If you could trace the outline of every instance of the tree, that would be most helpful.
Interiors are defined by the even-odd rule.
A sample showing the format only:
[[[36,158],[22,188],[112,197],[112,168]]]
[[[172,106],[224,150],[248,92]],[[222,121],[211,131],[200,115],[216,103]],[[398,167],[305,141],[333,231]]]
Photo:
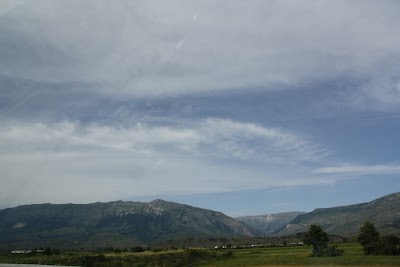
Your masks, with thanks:
[[[313,246],[313,252],[315,251],[319,251],[327,247],[328,245],[329,239],[327,233],[323,231],[323,230],[320,225],[312,224],[310,227],[308,232],[306,232],[304,236],[302,241],[309,246]]]
[[[51,255],[52,253],[52,251],[50,247],[46,247],[48,248],[44,249],[43,254],[46,255]]]
[[[131,252],[143,252],[146,250],[144,248],[140,246],[135,246],[137,247],[132,247],[131,250]]]
[[[310,227],[309,231],[305,233],[302,239],[302,240],[305,244],[313,246],[312,256],[317,257],[328,257],[339,256],[343,254],[343,250],[342,249],[338,249],[335,245],[328,246],[329,239],[327,233],[323,231],[323,230],[320,225],[312,224]]]
[[[374,247],[374,254],[381,255],[398,255],[399,253],[400,239],[396,236],[393,234],[388,234],[390,235],[381,236],[378,241]]]
[[[376,246],[379,240],[380,235],[373,224],[369,221],[366,221],[361,227],[358,234],[357,239],[363,248],[364,253],[367,255],[374,254],[375,250],[376,250]]]

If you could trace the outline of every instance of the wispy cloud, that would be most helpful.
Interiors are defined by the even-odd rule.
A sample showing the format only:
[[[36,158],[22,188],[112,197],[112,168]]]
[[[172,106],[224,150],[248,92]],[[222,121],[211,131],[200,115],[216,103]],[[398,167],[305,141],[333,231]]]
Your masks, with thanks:
[[[272,204],[272,206],[277,207],[286,207],[292,205],[292,203],[284,202],[280,202],[282,203],[276,203]]]
[[[348,147],[357,130],[368,132],[362,126],[380,124],[370,142],[380,142],[389,129],[392,137],[381,147],[380,162],[397,162],[396,155],[384,152],[395,140],[396,128],[387,128],[398,116],[400,109],[400,37],[398,33],[400,1],[324,1],[301,3],[291,1],[199,1],[195,3],[175,1],[162,2],[121,0],[117,3],[104,0],[71,1],[7,1],[0,3],[0,165],[1,173],[0,202],[73,201],[81,202],[154,195],[205,193],[258,188],[285,190],[316,184],[330,185],[345,176],[351,179],[358,175],[400,173],[398,164],[353,165]],[[368,155],[362,155],[357,162],[372,162]],[[352,124],[349,130],[346,123],[365,118],[359,125]]]
[[[263,161],[269,161],[278,158],[287,164],[285,157],[296,158],[296,161],[315,161],[320,160],[328,155],[327,151],[311,140],[280,129],[263,127],[259,125],[251,123],[241,123],[229,120],[213,119],[207,119],[200,124],[200,131],[203,136],[212,137],[210,140],[218,140],[213,145],[233,156],[244,159],[257,159]]]
[[[163,194],[183,194],[220,192],[243,189],[327,183],[323,180],[308,177],[292,166],[298,162],[318,160],[321,156],[319,150],[312,151],[313,144],[311,140],[307,140],[281,129],[269,128],[254,124],[214,118],[190,122],[185,125],[163,126],[141,123],[126,127],[115,127],[91,124],[86,125],[75,122],[64,122],[51,124],[19,123],[3,123],[0,128],[0,165],[3,176],[1,192],[5,203],[12,202],[10,198],[22,201],[43,201],[50,199],[57,201],[70,201],[68,190],[73,190],[76,201],[106,200],[136,196]],[[262,166],[248,168],[255,162],[263,162]],[[87,192],[88,185],[93,189],[93,195]],[[57,188],[63,188],[62,193]]]
[[[352,81],[359,80],[368,81],[363,92],[369,95],[379,94],[378,100],[393,102],[392,91],[399,87],[397,74],[400,42],[398,31],[399,18],[397,12],[399,5],[396,1],[357,1],[349,3],[345,1],[321,1],[302,4],[284,1],[254,1],[245,3],[241,1],[222,1],[217,5],[212,1],[204,1],[183,5],[178,1],[154,4],[149,1],[141,2],[121,1],[117,3],[105,1],[70,1],[66,2],[41,0],[33,2],[26,1],[16,8],[12,5],[6,5],[7,16],[0,17],[0,36],[4,36],[4,48],[0,52],[0,73],[37,80],[103,82],[104,86],[97,89],[112,95],[118,90],[128,95],[142,96],[186,94],[205,91],[257,87],[267,90],[275,90],[281,85],[309,84],[315,81],[332,80],[345,76]],[[170,57],[181,46],[185,40],[185,49],[179,49],[179,55]],[[388,75],[385,80],[375,73],[383,72]],[[201,9],[201,20],[196,19]],[[386,93],[381,95],[381,88],[385,88]]]
[[[317,168],[313,172],[317,174],[347,174],[357,175],[380,174],[396,174],[400,173],[400,165],[396,164],[386,164],[384,165],[342,165],[329,167]]]
[[[115,127],[95,124],[83,125],[77,122],[61,122],[48,125],[40,123],[35,124],[23,123],[11,123],[3,125],[0,137],[2,144],[2,151],[15,152],[21,150],[40,152],[96,151],[100,150],[107,151],[117,151],[126,153],[145,154],[154,151],[177,155],[184,153],[194,156],[207,156],[218,158],[264,161],[271,162],[281,160],[285,162],[287,157],[294,158],[298,161],[316,161],[326,156],[326,151],[313,141],[283,130],[275,128],[268,128],[252,123],[243,123],[224,119],[210,118],[178,126],[162,126],[143,123],[137,123],[129,127]]]

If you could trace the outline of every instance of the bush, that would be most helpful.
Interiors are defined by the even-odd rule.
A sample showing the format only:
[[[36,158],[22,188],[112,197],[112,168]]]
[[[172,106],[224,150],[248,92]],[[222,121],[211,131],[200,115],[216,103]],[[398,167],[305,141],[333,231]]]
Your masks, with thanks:
[[[133,247],[129,250],[132,252],[143,252],[146,250],[144,248],[140,246],[135,246],[137,247]]]
[[[52,251],[50,247],[46,247],[48,248],[44,249],[43,254],[46,255],[51,255],[52,253]]]
[[[83,257],[82,264],[85,267],[97,266],[95,265],[99,263],[104,263],[108,261],[108,259],[102,254],[100,254],[96,256],[92,256],[86,255]]]
[[[336,244],[332,245],[331,245],[318,251],[314,251],[314,249],[312,255],[314,257],[334,257],[343,255],[344,251],[343,249],[338,249]]]

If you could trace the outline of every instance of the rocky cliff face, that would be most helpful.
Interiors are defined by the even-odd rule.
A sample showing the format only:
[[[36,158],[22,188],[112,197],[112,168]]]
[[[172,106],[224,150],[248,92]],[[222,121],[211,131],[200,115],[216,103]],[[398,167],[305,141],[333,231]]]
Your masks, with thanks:
[[[272,234],[276,231],[279,230],[294,219],[299,215],[304,214],[304,212],[288,212],[284,213],[280,213],[263,215],[254,216],[250,216],[236,217],[236,219],[257,230],[265,234]]]

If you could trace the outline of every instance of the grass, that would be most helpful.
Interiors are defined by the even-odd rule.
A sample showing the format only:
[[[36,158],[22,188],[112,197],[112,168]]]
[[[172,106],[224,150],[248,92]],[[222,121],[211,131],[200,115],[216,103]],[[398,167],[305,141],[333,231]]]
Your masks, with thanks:
[[[218,258],[222,259],[226,257],[226,253],[220,253],[206,249],[186,249],[184,250],[179,250],[155,252],[148,251],[139,253],[126,252],[120,253],[114,253],[100,254],[92,252],[64,252],[57,255],[45,255],[41,254],[31,255],[16,255],[6,254],[0,255],[0,263],[32,264],[55,265],[88,266],[102,267],[123,266],[135,267],[146,266],[167,266],[171,267],[190,266],[197,266],[205,262]]]
[[[343,256],[318,258],[309,257],[312,248],[306,247],[273,247],[261,248],[222,250],[198,249],[172,250],[157,252],[148,251],[139,253],[126,252],[120,253],[108,253],[101,256],[97,253],[89,252],[63,252],[59,255],[53,255],[49,256],[41,255],[9,255],[11,254],[0,255],[0,263],[19,263],[50,264],[107,267],[116,266],[204,266],[212,267],[224,266],[249,266],[253,267],[260,266],[277,266],[281,267],[294,266],[328,266],[332,267],[341,266],[400,266],[400,256],[367,256],[363,254],[362,249],[359,244],[353,243],[345,243],[338,246],[346,251]]]
[[[346,244],[341,244],[337,247],[344,249],[344,255],[337,257],[320,257],[322,258],[309,257],[312,248],[306,247],[285,247],[261,248],[234,250],[232,257],[221,260],[210,261],[202,266],[239,266],[237,267],[244,266],[400,266],[400,256],[367,256],[363,254],[361,246],[355,243],[348,243]]]

